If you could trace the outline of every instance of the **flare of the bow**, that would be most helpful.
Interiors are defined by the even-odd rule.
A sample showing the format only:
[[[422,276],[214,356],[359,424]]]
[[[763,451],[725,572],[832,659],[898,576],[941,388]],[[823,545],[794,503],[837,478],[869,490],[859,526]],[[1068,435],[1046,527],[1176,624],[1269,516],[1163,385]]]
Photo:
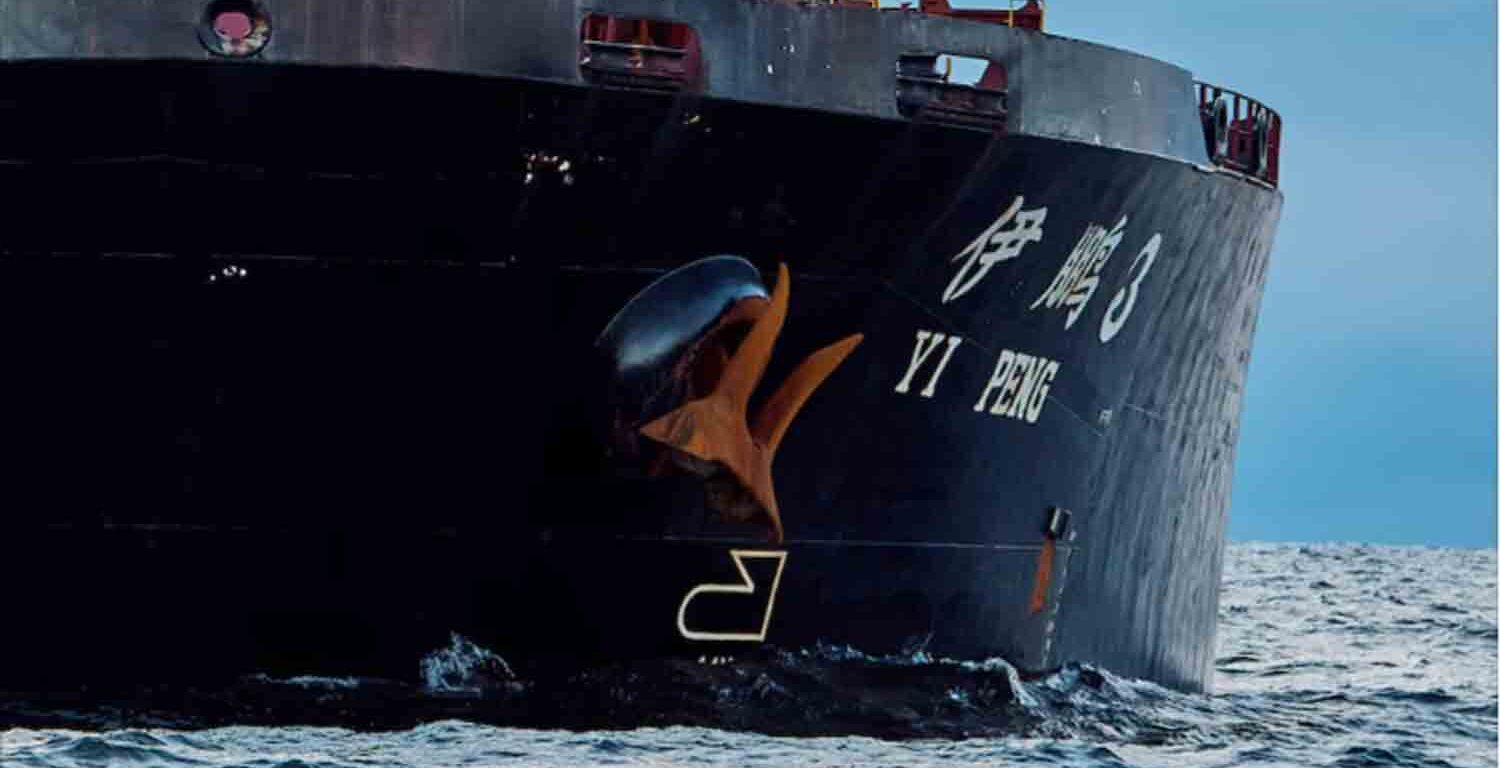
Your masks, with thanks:
[[[689,402],[640,428],[640,434],[703,461],[719,464],[729,471],[763,510],[776,544],[785,538],[772,480],[772,464],[777,450],[791,422],[808,398],[862,341],[863,334],[851,335],[808,356],[767,400],[752,420],[748,413],[749,401],[767,366],[785,320],[789,299],[789,272],[782,263],[769,305],[726,365],[720,379],[708,395]]]

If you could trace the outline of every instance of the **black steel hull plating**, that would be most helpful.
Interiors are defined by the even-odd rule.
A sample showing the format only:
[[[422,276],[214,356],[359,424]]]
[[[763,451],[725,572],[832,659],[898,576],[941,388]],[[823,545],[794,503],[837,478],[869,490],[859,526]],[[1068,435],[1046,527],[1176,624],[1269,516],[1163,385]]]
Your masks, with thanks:
[[[1174,159],[1077,143],[703,99],[421,73],[152,63],[103,65],[33,63],[0,68],[8,133],[0,177],[11,203],[0,238],[0,312],[7,334],[5,529],[0,567],[14,624],[0,641],[1,677],[18,685],[201,679],[257,672],[414,676],[418,659],[457,631],[523,665],[597,656],[731,653],[749,643],[846,643],[874,653],[918,647],[952,657],[1003,655],[1030,670],[1081,660],[1184,688],[1207,687],[1242,384],[1280,198],[1272,189]],[[775,384],[813,350],[856,331],[866,339],[797,416],[774,463],[785,543],[706,509],[700,480],[685,473],[621,473],[598,439],[599,404],[607,395],[592,344],[614,314],[659,274],[720,252],[747,257],[771,280],[778,261],[791,267],[791,309],[765,381]],[[1106,240],[1121,219],[1115,251],[1058,277],[1092,224]],[[1070,510],[1070,526],[1043,560],[1049,508]],[[1024,377],[990,382],[1005,357],[1028,356]],[[964,252],[983,232],[999,232],[972,260]]]

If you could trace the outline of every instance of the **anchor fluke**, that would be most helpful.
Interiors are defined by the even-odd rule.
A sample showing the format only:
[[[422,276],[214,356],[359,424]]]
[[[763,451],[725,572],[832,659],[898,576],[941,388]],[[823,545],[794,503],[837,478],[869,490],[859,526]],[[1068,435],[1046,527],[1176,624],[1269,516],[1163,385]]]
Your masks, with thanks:
[[[779,544],[785,536],[775,494],[771,471],[775,453],[795,416],[806,401],[862,341],[862,335],[853,335],[811,354],[787,378],[752,419],[748,415],[749,401],[765,371],[786,317],[790,288],[789,271],[782,263],[770,302],[724,367],[722,376],[706,396],[695,399],[639,428],[642,435],[677,450],[696,461],[723,468],[749,496],[771,529],[772,539]],[[725,511],[737,517],[748,516],[742,508]]]

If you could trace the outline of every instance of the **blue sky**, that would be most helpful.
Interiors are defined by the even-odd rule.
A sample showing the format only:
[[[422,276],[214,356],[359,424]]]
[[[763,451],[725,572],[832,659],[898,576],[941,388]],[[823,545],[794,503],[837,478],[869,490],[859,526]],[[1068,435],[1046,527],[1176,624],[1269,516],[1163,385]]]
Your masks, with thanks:
[[[1285,199],[1251,364],[1231,509],[1231,537],[1236,540],[1352,541],[1493,547],[1496,543],[1496,24],[1494,3],[1487,0],[1235,0],[1231,2],[1162,2],[1158,0],[1054,0],[1048,4],[1047,31],[1140,52],[1184,66],[1198,78],[1251,94],[1279,111],[1286,125],[1280,176]],[[955,0],[955,7],[1005,7],[1005,1]]]

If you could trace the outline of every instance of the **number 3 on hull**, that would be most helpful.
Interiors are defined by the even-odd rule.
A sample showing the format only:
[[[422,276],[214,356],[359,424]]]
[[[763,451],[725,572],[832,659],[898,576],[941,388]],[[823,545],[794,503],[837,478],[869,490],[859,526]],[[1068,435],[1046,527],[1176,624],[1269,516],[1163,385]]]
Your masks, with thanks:
[[[764,642],[771,620],[778,588],[788,553],[781,551],[731,550],[729,554],[741,578],[740,584],[702,584],[694,587],[684,596],[677,613],[677,627],[682,637],[695,641],[735,642]],[[758,631],[752,632],[718,632],[694,630],[687,625],[686,615],[690,604],[701,595],[710,593],[744,595],[756,595],[758,587],[744,564],[747,559],[776,560],[776,569],[768,590]]]
[[[1120,289],[1111,301],[1100,327],[1099,337],[1100,343],[1108,343],[1119,333],[1133,310],[1141,285],[1153,266],[1162,241],[1161,233],[1156,233],[1147,243],[1131,264],[1130,271],[1133,277],[1128,284]]]

